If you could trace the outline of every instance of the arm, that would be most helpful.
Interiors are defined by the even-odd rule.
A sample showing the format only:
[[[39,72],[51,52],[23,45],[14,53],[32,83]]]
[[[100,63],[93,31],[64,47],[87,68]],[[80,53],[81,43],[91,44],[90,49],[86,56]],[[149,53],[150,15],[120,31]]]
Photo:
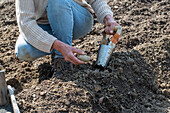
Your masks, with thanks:
[[[32,0],[16,0],[16,12],[17,20],[20,32],[24,39],[33,46],[38,49],[45,52],[50,53],[51,47],[53,43],[56,39],[56,38],[49,34],[40,27],[37,25],[36,20],[34,4],[34,1]]]
[[[98,21],[106,26],[106,29],[105,30],[107,34],[113,34],[113,30],[114,26],[120,26],[113,18],[113,11],[112,13],[111,9],[107,4],[107,0],[88,0],[86,1],[90,1],[89,2],[94,10],[97,16]]]
[[[32,0],[16,0],[16,10],[17,20],[20,32],[26,41],[30,43],[31,45],[40,50],[46,52],[50,53],[50,52],[52,48],[60,52],[63,56],[65,60],[74,64],[81,64],[85,63],[77,59],[74,55],[74,53],[82,54],[86,54],[80,50],[79,50],[56,39],[57,38],[49,34],[37,25],[36,20],[34,4],[34,1]]]
[[[113,12],[112,12],[110,7],[108,6],[107,1],[108,0],[88,0],[86,1],[90,1],[89,2],[94,10],[98,20],[100,23],[104,24],[104,19],[106,15],[109,15],[113,17]]]

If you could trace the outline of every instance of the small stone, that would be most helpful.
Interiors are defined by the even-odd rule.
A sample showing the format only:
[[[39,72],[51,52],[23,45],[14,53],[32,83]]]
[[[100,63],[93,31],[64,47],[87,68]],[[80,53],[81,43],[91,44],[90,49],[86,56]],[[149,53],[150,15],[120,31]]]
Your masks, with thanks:
[[[117,89],[113,86],[111,89],[111,91],[115,92],[116,90]]]
[[[134,82],[132,79],[130,79],[128,80],[131,85],[135,83]]]
[[[109,71],[107,70],[105,70],[104,73],[109,73]]]
[[[120,76],[120,79],[124,81],[127,81],[127,78],[123,76]]]
[[[154,95],[152,95],[152,98],[155,99],[157,97]]]
[[[157,89],[156,94],[161,94],[162,93],[161,89]]]
[[[168,92],[168,89],[164,89],[163,91],[162,89],[162,94],[168,97],[170,97],[170,89]]]
[[[120,63],[122,63],[122,60],[120,59],[116,60]]]
[[[134,64],[134,60],[131,58],[130,57],[127,61],[128,64],[130,65]]]
[[[101,90],[101,86],[97,85],[95,85],[95,91],[97,92]]]
[[[146,108],[148,112],[149,111],[152,109],[149,107]]]
[[[113,95],[109,95],[109,97],[113,98],[115,96]]]
[[[138,68],[136,68],[134,72],[138,74],[139,72],[140,74],[140,69]]]
[[[99,104],[103,103],[103,101],[105,97],[101,97],[99,100]]]
[[[118,9],[118,6],[114,6],[115,9]]]
[[[38,90],[42,89],[39,87],[34,88],[37,90]]]
[[[160,107],[162,107],[162,104],[158,102],[155,104]]]
[[[129,91],[128,94],[130,97],[135,98],[137,97],[137,93],[135,92]]]
[[[160,85],[163,89],[166,85],[166,83],[163,83]]]
[[[121,68],[118,68],[118,72],[119,74],[123,74],[123,68],[119,67]]]
[[[118,79],[118,76],[116,75],[113,76],[115,77],[113,78]]]
[[[32,97],[35,98],[36,98],[36,94],[33,94]]]
[[[40,95],[43,96],[47,93],[44,91],[45,92],[40,92]]]
[[[96,80],[93,80],[93,83],[96,84],[97,83]]]
[[[145,105],[147,101],[146,101],[145,97],[142,101],[142,104]]]
[[[152,103],[156,103],[156,99],[152,99]]]
[[[66,106],[67,105],[70,105],[70,102],[69,101],[65,101]]]
[[[97,69],[92,72],[94,73],[99,73],[99,69]]]
[[[137,65],[135,64],[131,67],[134,69],[138,68],[137,67]]]

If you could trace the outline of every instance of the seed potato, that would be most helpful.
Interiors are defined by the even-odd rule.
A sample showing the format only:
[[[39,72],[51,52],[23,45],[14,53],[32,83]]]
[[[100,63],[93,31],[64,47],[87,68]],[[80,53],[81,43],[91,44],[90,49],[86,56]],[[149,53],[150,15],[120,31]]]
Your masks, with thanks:
[[[77,58],[82,61],[86,62],[90,61],[90,57],[86,55],[78,55]]]

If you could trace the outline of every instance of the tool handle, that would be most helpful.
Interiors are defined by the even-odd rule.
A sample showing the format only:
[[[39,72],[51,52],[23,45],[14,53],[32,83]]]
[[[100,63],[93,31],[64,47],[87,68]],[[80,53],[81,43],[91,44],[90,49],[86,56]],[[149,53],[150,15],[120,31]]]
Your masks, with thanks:
[[[8,88],[10,96],[13,109],[13,112],[16,113],[20,113],[19,106],[18,108],[17,102],[14,95],[14,91],[15,89],[9,85],[8,84]]]
[[[116,44],[119,40],[119,38],[121,34],[122,29],[121,26],[115,26],[113,30],[116,31],[116,32],[111,39],[112,43]]]

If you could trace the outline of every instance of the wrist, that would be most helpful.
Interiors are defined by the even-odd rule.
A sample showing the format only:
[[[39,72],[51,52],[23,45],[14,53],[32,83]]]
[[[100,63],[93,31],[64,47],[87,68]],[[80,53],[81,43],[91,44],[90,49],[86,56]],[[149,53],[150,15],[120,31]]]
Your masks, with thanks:
[[[53,44],[52,47],[54,49],[60,52],[60,49],[61,51],[63,44],[64,46],[64,43],[56,39]]]
[[[106,15],[104,18],[104,23],[105,25],[107,21],[113,17],[110,15]]]

